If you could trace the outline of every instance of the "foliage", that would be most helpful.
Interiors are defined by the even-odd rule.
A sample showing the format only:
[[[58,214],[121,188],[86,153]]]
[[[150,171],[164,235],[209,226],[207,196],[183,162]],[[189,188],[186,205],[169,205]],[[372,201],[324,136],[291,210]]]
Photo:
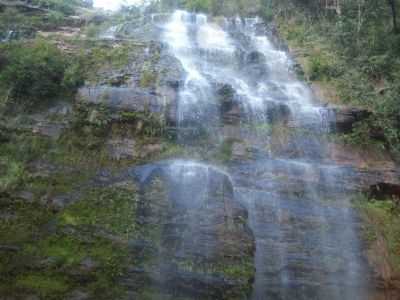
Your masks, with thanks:
[[[8,44],[4,47],[7,54],[7,63],[0,73],[0,83],[3,89],[7,91],[7,96],[9,100],[24,104],[28,106],[33,106],[39,103],[55,97],[60,94],[60,88],[62,84],[66,67],[66,60],[60,51],[54,46],[42,40],[37,40],[32,44],[28,44],[14,43]]]

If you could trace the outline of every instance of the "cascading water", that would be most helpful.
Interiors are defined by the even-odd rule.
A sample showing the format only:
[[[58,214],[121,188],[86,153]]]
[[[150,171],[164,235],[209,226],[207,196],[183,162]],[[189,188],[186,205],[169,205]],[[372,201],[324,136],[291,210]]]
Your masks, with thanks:
[[[190,127],[207,129],[210,134],[217,134],[221,140],[234,138],[247,146],[246,158],[234,161],[226,165],[232,178],[236,195],[249,212],[250,226],[255,236],[256,244],[255,264],[256,273],[251,299],[297,299],[367,299],[368,272],[362,259],[357,231],[358,222],[348,200],[352,191],[350,171],[337,166],[328,160],[325,154],[324,134],[329,131],[331,114],[329,110],[317,105],[309,88],[290,72],[291,62],[286,53],[275,48],[262,30],[260,20],[256,18],[246,19],[235,18],[211,23],[205,15],[176,11],[164,28],[163,39],[170,51],[181,63],[186,73],[186,80],[180,91],[178,109],[178,124],[182,131]],[[188,180],[189,191],[194,191],[195,177],[199,186],[210,184],[210,180],[204,180],[204,167],[181,164],[171,164],[168,172],[181,178],[178,190],[183,191]],[[185,197],[191,198],[187,192]]]

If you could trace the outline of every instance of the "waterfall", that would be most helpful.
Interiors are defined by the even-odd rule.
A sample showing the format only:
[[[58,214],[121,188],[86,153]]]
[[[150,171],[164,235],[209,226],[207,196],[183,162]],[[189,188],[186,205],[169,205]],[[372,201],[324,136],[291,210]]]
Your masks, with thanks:
[[[168,51],[180,61],[186,74],[184,83],[179,92],[178,119],[179,131],[184,132],[189,128],[206,131],[209,136],[218,136],[213,142],[222,141],[233,138],[248,146],[248,157],[227,164],[223,171],[205,164],[182,160],[170,163],[165,172],[174,180],[174,198],[184,201],[181,205],[197,205],[210,200],[209,185],[213,182],[211,174],[222,174],[225,181],[227,177],[235,195],[248,210],[250,227],[254,234],[256,246],[255,261],[256,272],[252,296],[253,300],[276,299],[365,299],[368,282],[367,270],[362,258],[357,232],[358,222],[348,200],[352,192],[349,171],[339,167],[329,160],[326,154],[327,143],[325,139],[331,124],[332,112],[320,104],[306,83],[301,82],[291,71],[292,61],[286,52],[277,49],[269,39],[258,30],[263,24],[259,18],[234,18],[215,21],[203,14],[196,14],[177,10],[163,28],[163,41],[168,47]],[[185,145],[188,139],[197,139],[196,135],[179,140]],[[190,223],[194,227],[200,224]]]

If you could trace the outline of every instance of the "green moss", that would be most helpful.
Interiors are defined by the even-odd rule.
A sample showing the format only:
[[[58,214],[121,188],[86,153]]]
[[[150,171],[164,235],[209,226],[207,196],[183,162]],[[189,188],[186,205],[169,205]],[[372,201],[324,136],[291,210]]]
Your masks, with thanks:
[[[153,290],[150,286],[148,289],[147,287],[144,291],[140,292],[140,294],[137,299],[144,300],[153,300],[157,299],[168,300],[190,300],[193,298],[188,298],[186,297],[168,294],[166,293],[168,292],[159,292]]]
[[[64,267],[77,265],[87,254],[85,251],[84,245],[77,239],[72,236],[64,235],[56,235],[48,238],[42,241],[38,245],[39,247],[32,246],[26,250],[29,251],[38,251],[36,254],[42,257],[49,257],[55,260],[56,264]]]
[[[48,149],[48,141],[44,138],[32,136],[32,134],[22,132],[20,133],[11,133],[6,142],[1,145],[0,150],[0,192],[6,192],[12,190],[14,190],[22,185],[28,175],[26,168],[27,163],[43,155]]]
[[[186,152],[185,148],[181,145],[171,142],[166,142],[162,144],[163,146],[163,151],[160,158],[162,159],[174,157],[181,157],[186,154]]]
[[[24,175],[24,169],[23,164],[20,163],[15,161],[11,161],[1,160],[1,156],[0,159],[0,192],[5,191],[16,188],[21,181]]]
[[[230,261],[211,263],[198,263],[192,260],[180,261],[176,262],[180,269],[191,272],[196,272],[208,274],[221,275],[225,278],[229,280],[239,280],[238,285],[244,282],[246,283],[251,280],[254,276],[255,269],[253,264],[252,257],[248,257],[248,259],[244,258],[240,260],[234,261]]]
[[[25,289],[29,291],[32,291],[37,294],[48,299],[57,299],[61,295],[65,293],[69,288],[68,282],[62,277],[52,275],[54,274],[45,275],[33,274],[28,275],[24,275],[17,279],[16,286],[19,288]]]
[[[232,264],[226,263],[228,264],[221,265],[217,268],[224,274],[224,276],[230,279],[235,279],[240,281],[249,282],[254,276],[255,269],[254,266],[253,262],[251,259],[245,260],[247,259],[243,259],[242,261]]]
[[[22,244],[27,241],[31,240],[40,233],[40,227],[50,219],[51,214],[46,210],[35,204],[26,203],[15,199],[4,199],[3,197],[1,207],[2,211],[5,215],[9,215],[9,218],[0,218],[0,240],[8,244],[14,245]]]
[[[162,137],[166,134],[168,134],[166,126],[166,121],[162,115],[146,111],[144,112],[122,112],[120,116],[120,121],[122,124],[125,123],[131,124],[135,129],[135,134],[140,137]]]
[[[123,274],[127,261],[128,256],[127,249],[122,245],[118,245],[104,238],[96,237],[91,236],[86,228],[86,233],[59,233],[51,236],[36,243],[32,243],[24,249],[24,253],[36,258],[39,261],[49,260],[51,263],[42,268],[41,273],[46,272],[53,273],[55,277],[60,276],[64,277],[69,283],[69,290],[76,286],[85,287],[98,299],[108,299],[113,298],[118,294],[122,292],[122,288],[115,284],[115,279]],[[94,268],[81,270],[81,263],[89,257],[94,263]],[[85,283],[76,282],[74,274],[78,274],[87,278]],[[45,286],[39,286],[35,289],[42,294],[47,293]]]
[[[199,263],[194,260],[178,261],[175,262],[178,268],[186,272],[200,273],[215,276],[222,277],[226,280],[234,283],[234,287],[223,292],[225,297],[224,299],[246,299],[252,288],[252,279],[254,278],[255,270],[252,257],[248,256],[237,260],[222,259],[219,261],[214,263],[210,262],[204,263]]]
[[[46,157],[49,161],[61,167],[72,168],[79,168],[79,170],[82,174],[81,178],[92,175],[101,167],[109,166],[111,162],[106,152],[105,145],[105,136],[102,131],[94,127],[82,125],[80,128],[77,128],[66,131],[47,154]]]
[[[90,191],[78,202],[67,208],[67,210],[63,212],[60,218],[62,224],[78,226],[76,225],[88,225],[99,226],[113,233],[128,237],[134,234],[136,230],[136,223],[135,223],[138,200],[136,195],[135,188],[132,183],[133,190],[129,190],[120,188],[106,188]]]
[[[170,202],[168,200],[168,191],[164,181],[160,178],[154,178],[151,183],[148,184],[145,189],[141,201],[141,207],[145,212],[145,214],[152,216],[151,222],[144,224],[139,228],[140,232],[140,237],[147,240],[151,243],[158,248],[161,246],[162,241],[162,237],[163,225],[166,222],[169,211]]]

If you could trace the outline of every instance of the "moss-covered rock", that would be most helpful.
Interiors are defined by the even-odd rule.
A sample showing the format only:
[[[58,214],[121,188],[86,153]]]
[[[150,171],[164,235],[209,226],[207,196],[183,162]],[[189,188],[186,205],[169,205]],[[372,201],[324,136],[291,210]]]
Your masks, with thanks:
[[[0,219],[0,232],[1,240],[8,246],[9,256],[1,256],[0,265],[4,281],[0,286],[0,293],[12,296],[31,294],[37,295],[44,299],[65,299],[66,295],[75,289],[82,288],[86,291],[95,299],[118,299],[124,295],[124,288],[116,284],[117,279],[123,274],[129,258],[127,241],[136,235],[137,230],[136,225],[137,195],[133,183],[131,188],[125,187],[114,187],[89,190],[81,199],[61,213],[54,215],[45,208],[34,204],[28,204],[18,201],[9,201],[6,207],[10,214],[6,216],[2,215]]]

